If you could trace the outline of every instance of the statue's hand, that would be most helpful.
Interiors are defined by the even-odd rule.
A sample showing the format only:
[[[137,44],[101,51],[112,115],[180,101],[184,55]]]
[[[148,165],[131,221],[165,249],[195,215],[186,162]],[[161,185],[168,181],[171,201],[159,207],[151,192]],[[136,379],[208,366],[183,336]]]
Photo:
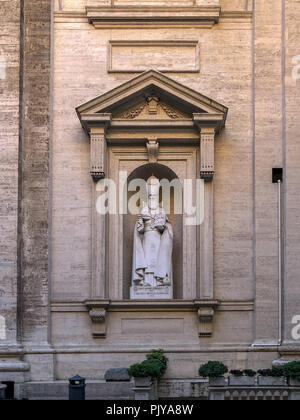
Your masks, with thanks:
[[[160,215],[156,217],[156,223],[161,225],[165,225],[166,221],[166,216],[162,215]]]
[[[162,233],[165,229],[166,218],[161,215],[157,217],[155,221],[155,226],[158,231]]]
[[[163,225],[157,225],[155,226],[157,230],[161,233],[163,233],[164,229],[165,231],[165,226]]]
[[[143,218],[141,217],[139,217],[137,223],[137,231],[141,234],[145,233],[144,232],[144,225]]]

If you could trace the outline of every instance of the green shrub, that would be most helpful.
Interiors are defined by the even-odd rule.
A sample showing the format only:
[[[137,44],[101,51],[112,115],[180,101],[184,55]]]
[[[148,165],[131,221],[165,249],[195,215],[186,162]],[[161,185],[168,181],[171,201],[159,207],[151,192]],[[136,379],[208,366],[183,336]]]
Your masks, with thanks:
[[[199,368],[199,375],[202,377],[218,377],[223,375],[228,372],[228,367],[223,364],[223,363],[216,361],[209,361],[209,362],[203,365]]]
[[[162,376],[165,370],[165,366],[158,360],[146,360],[141,363],[132,365],[128,370],[129,375],[135,377],[147,377],[149,376],[153,378],[158,378]]]
[[[137,363],[139,364],[134,364],[129,367],[128,369],[128,373],[130,376],[137,377],[143,377],[147,376],[144,371],[141,367],[141,363]]]
[[[153,349],[151,353],[146,356],[147,360],[145,360],[141,363],[132,365],[128,370],[129,375],[135,377],[147,377],[149,376],[153,378],[159,378],[166,372],[168,362],[168,358],[164,355],[164,351],[161,349]]]
[[[284,375],[282,369],[278,367],[279,368],[266,369],[262,369],[258,370],[258,374],[262,376],[277,377],[279,377]]]
[[[231,370],[230,373],[231,374],[237,377],[241,377],[243,375],[243,371],[241,370]]]
[[[163,372],[164,374],[167,368],[168,360],[168,358],[164,355],[164,351],[161,349],[155,349],[151,351],[151,353],[146,356],[147,360],[157,360],[163,364],[164,365],[164,369]]]
[[[281,366],[280,369],[285,376],[295,378],[293,379],[298,379],[299,382],[300,380],[300,361],[293,361],[291,362],[290,362]]]
[[[245,369],[243,372],[244,375],[249,377],[253,377],[257,375],[256,374],[257,372],[251,369]]]

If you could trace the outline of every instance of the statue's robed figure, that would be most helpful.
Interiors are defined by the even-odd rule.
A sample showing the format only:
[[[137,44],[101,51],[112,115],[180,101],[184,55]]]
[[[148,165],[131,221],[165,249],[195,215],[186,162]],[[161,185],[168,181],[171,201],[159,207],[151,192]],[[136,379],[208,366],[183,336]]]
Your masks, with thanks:
[[[134,228],[132,281],[132,290],[131,297],[139,297],[132,291],[143,291],[140,289],[148,289],[149,294],[149,298],[152,298],[150,288],[157,289],[152,291],[157,298],[164,297],[159,294],[166,294],[165,298],[172,298],[172,261],[173,231],[172,226],[167,217],[163,208],[159,204],[159,180],[152,176],[147,180],[147,203],[142,209]],[[142,293],[139,298],[145,298]]]

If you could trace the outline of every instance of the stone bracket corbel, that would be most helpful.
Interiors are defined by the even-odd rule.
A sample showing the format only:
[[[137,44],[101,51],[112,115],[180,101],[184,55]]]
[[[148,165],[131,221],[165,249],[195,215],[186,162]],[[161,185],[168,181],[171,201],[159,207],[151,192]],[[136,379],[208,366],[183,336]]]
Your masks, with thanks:
[[[107,308],[110,302],[106,301],[102,303],[97,303],[87,302],[86,304],[89,310],[89,315],[91,319],[92,323],[92,334],[94,338],[106,338],[107,320]]]
[[[215,132],[215,128],[206,128],[201,127],[200,132],[200,153],[201,159],[200,174],[200,178],[206,181],[211,181],[214,176],[214,148]]]
[[[156,163],[158,159],[159,149],[159,144],[156,138],[149,138],[147,143],[146,144],[148,155],[149,164],[150,163]]]
[[[105,132],[104,128],[99,128],[95,129],[91,129],[90,136],[90,173],[92,177],[95,182],[101,179],[105,178],[106,168],[106,145]]]
[[[200,139],[200,178],[206,181],[213,181],[215,167],[214,162],[214,146],[216,133],[219,133],[224,126],[225,125],[226,115],[219,113],[214,114],[198,113],[193,113],[193,119],[195,124],[199,131]]]
[[[213,325],[214,309],[211,307],[200,307],[198,308],[199,328],[199,337],[211,337],[213,332]]]
[[[110,126],[111,122],[111,114],[107,113],[100,114],[96,114],[96,116],[82,113],[81,117],[82,123],[85,130],[89,133],[90,139],[90,172],[92,179],[96,182],[101,179],[105,178],[106,174],[107,148],[106,135],[106,129]]]
[[[194,301],[195,305],[198,309],[198,315],[199,325],[198,329],[199,337],[211,337],[213,332],[213,320],[216,308],[217,308],[219,304],[218,300],[213,299],[211,300],[198,300]]]

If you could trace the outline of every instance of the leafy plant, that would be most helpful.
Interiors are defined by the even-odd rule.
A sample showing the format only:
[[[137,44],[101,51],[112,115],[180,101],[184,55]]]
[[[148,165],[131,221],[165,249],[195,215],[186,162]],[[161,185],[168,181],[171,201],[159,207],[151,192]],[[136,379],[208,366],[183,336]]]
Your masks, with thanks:
[[[251,369],[245,369],[243,372],[245,376],[252,377],[256,376],[256,374],[257,372]]]
[[[164,374],[167,368],[168,360],[168,358],[164,355],[164,351],[161,349],[155,349],[151,351],[151,353],[146,356],[147,360],[157,360],[163,364],[164,366],[163,372]]]
[[[282,369],[280,368],[274,368],[270,369],[262,369],[258,370],[258,374],[262,376],[277,377],[283,376],[284,375]]]
[[[153,349],[151,353],[146,356],[147,359],[140,363],[132,365],[128,370],[129,375],[135,377],[147,377],[149,376],[153,378],[159,378],[166,372],[168,362],[168,358],[164,355],[164,351],[161,349]]]
[[[162,376],[165,370],[165,366],[158,360],[146,360],[141,363],[132,365],[128,370],[129,375],[135,377],[147,377],[149,376],[153,378],[158,378]]]
[[[243,371],[241,370],[231,370],[230,373],[231,374],[237,377],[241,377],[243,375]]]
[[[199,371],[199,375],[202,377],[218,377],[223,375],[228,372],[228,367],[221,362],[215,361],[210,361],[200,366]]]
[[[290,362],[281,366],[280,369],[285,376],[293,378],[298,380],[299,382],[300,380],[300,361],[294,361]]]

